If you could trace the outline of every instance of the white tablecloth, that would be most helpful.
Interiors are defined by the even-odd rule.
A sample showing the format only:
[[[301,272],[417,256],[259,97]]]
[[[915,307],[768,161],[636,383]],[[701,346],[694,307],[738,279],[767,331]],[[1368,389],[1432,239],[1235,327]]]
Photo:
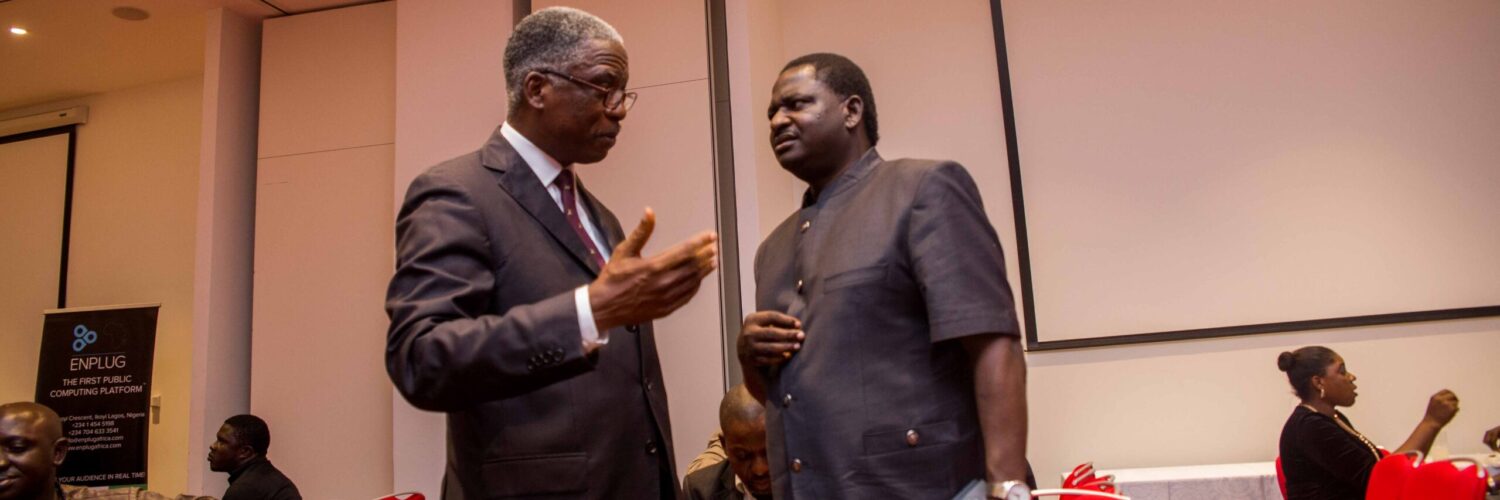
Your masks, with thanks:
[[[1113,474],[1122,494],[1138,500],[1282,500],[1275,473],[1274,461],[1247,463],[1104,470],[1097,471],[1099,475]]]

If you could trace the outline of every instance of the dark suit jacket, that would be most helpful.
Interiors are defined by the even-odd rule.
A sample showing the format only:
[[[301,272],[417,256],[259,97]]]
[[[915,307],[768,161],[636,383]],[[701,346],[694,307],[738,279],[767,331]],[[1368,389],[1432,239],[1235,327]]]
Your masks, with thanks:
[[[596,279],[599,269],[539,179],[497,129],[482,149],[432,167],[412,182],[397,219],[397,267],[388,291],[387,310],[391,320],[386,353],[388,373],[403,397],[419,408],[448,413],[448,455],[444,499],[534,498],[669,498],[677,495],[667,403],[650,323],[609,330],[608,344],[585,357],[573,290]],[[611,248],[624,237],[616,217],[579,185],[592,219]]]

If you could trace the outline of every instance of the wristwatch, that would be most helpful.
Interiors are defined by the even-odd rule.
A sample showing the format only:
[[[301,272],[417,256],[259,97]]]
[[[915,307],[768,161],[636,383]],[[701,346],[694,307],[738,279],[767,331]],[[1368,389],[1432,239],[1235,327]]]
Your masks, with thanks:
[[[1031,500],[1031,489],[1025,482],[1016,480],[1009,480],[997,484],[993,483],[990,485],[988,498],[1002,500]]]

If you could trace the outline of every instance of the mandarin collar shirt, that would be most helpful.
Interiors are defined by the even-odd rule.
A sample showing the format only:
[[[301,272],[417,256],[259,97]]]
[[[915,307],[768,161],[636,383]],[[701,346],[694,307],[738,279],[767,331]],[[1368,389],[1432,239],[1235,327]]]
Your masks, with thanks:
[[[820,191],[804,194],[804,206],[772,231],[757,253],[755,268],[757,310],[779,311],[801,320],[806,337],[799,352],[768,374],[767,433],[774,492],[777,499],[950,498],[967,482],[984,477],[984,457],[970,364],[958,338],[983,334],[1019,335],[1019,330],[998,239],[983,210],[977,188],[963,167],[953,162],[902,159],[886,161],[872,148]]]

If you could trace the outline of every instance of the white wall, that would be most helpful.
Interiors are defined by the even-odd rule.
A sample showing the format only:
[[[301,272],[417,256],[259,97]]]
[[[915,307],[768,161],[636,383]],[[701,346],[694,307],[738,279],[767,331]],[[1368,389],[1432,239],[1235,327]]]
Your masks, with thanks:
[[[506,110],[503,51],[513,23],[511,2],[486,0],[454,0],[441,2],[398,1],[396,14],[395,93],[395,168],[390,184],[392,217],[398,209],[412,179],[436,163],[478,149],[504,119]],[[417,410],[391,387],[394,491],[419,491],[434,495],[439,492],[446,461],[446,420],[444,414]]]
[[[266,20],[263,33],[257,179],[251,409],[269,423],[274,439],[268,456],[296,483],[305,498],[359,499],[390,493],[392,482],[391,390],[384,368],[384,290],[392,271],[394,238],[391,184],[394,150],[395,4],[389,2]]]
[[[259,77],[260,23],[217,8],[206,15],[204,81],[195,250],[192,393],[188,433],[188,455],[207,450],[224,419],[250,410],[250,349],[257,122]],[[205,460],[188,460],[186,492],[220,495],[227,486],[227,474],[209,471]]]

